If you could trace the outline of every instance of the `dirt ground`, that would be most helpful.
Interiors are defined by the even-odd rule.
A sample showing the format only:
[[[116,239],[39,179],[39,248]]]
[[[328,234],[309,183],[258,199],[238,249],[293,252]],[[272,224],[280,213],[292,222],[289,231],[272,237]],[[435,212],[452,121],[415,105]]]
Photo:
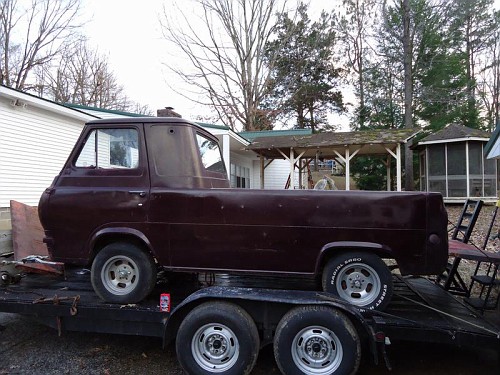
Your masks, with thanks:
[[[160,340],[155,338],[73,332],[65,332],[60,338],[54,329],[46,327],[29,318],[14,314],[0,313],[0,374],[120,374],[124,373],[139,374],[184,374],[178,363],[173,345],[163,349]],[[388,371],[382,363],[377,366],[365,358],[358,373],[368,375],[392,374],[461,375],[478,374],[485,375],[498,375],[500,366],[497,353],[494,348],[484,348],[464,349],[441,345],[422,343],[395,342],[387,349],[394,371]],[[261,351],[253,375],[265,375],[280,374],[273,357],[272,348],[268,346]],[[482,243],[493,210],[493,206],[485,206],[476,226],[472,241],[478,245]],[[455,222],[461,210],[461,206],[448,206],[450,221]],[[500,240],[496,239],[488,245],[488,251],[499,251]],[[464,275],[474,268],[472,264],[465,264]],[[497,219],[494,235],[499,227]]]

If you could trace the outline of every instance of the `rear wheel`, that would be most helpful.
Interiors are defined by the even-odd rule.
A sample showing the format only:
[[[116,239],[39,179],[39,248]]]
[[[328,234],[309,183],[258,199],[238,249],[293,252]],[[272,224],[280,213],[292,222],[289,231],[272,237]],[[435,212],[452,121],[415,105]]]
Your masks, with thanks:
[[[139,302],[149,295],[155,286],[157,274],[156,266],[152,257],[137,246],[127,243],[113,243],[106,246],[97,254],[92,265],[91,274],[91,279],[94,290],[98,294],[100,298],[107,302],[125,304]]]
[[[356,330],[348,318],[343,314],[335,309],[323,306],[302,306],[291,310],[284,316],[278,325],[274,340],[274,353],[277,364],[283,374],[288,375],[303,375],[354,374],[358,369],[361,353],[360,341]]]
[[[176,346],[177,357],[184,370],[189,374],[213,374],[234,375],[249,374],[252,370],[257,359],[259,344],[258,332],[254,322],[247,312],[237,305],[224,302],[209,302],[201,305],[192,310],[182,322],[177,333]]]
[[[323,271],[322,285],[324,291],[331,293],[351,304],[364,308],[369,309],[383,310],[391,300],[393,287],[392,284],[392,276],[390,271],[386,264],[375,254],[359,252],[345,252],[337,255],[329,260]]]

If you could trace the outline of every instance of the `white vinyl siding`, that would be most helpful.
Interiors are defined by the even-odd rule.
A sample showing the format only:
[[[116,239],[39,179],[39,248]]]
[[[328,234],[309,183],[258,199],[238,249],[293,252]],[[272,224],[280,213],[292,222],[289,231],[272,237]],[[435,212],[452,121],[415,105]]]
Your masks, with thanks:
[[[54,178],[61,170],[67,158],[83,127],[85,120],[67,116],[33,106],[29,103],[24,106],[14,106],[9,98],[0,97],[0,207],[9,207],[11,200],[16,200],[29,205],[36,206],[42,193],[51,183]],[[62,108],[61,112],[73,110]]]
[[[264,189],[284,189],[290,173],[290,163],[286,160],[276,159],[267,166],[265,170],[264,181]],[[253,162],[253,169],[252,188],[260,189],[260,161],[258,160]],[[296,170],[294,175],[295,181],[295,186],[298,186],[298,171]]]

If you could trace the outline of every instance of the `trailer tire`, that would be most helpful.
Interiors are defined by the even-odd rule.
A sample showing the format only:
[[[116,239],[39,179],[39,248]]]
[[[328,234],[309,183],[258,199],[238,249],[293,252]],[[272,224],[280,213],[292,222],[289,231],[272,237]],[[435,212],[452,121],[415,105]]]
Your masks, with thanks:
[[[156,283],[157,273],[156,266],[152,256],[133,244],[122,242],[108,244],[98,253],[93,262],[91,270],[91,279],[92,285],[97,295],[105,301],[111,303],[124,304],[137,303],[141,301],[149,295],[153,289]]]
[[[349,319],[342,313],[334,308],[323,306],[301,306],[291,310],[282,318],[277,327],[273,345],[275,359],[283,375],[308,375],[355,374],[359,366],[361,354],[361,345],[357,331]]]
[[[176,341],[176,351],[178,360],[184,370],[189,374],[212,374],[231,375],[250,374],[256,362],[259,348],[259,336],[255,323],[247,312],[238,305],[225,302],[207,302],[193,309],[183,320],[178,331]]]
[[[392,276],[388,267],[379,256],[375,254],[362,252],[345,252],[337,255],[330,259],[323,270],[322,282],[323,290],[330,293],[351,304],[367,309],[372,309],[381,311],[385,309],[392,297],[393,288],[392,281]]]

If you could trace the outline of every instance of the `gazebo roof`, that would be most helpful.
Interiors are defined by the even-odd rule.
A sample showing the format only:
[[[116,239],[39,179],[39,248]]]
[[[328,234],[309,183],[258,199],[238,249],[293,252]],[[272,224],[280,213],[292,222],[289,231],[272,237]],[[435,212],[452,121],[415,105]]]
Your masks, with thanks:
[[[482,130],[466,127],[462,125],[456,124],[449,124],[449,125],[435,133],[429,135],[418,142],[418,145],[422,145],[432,143],[446,143],[452,141],[464,141],[470,139],[483,140],[487,141],[490,137],[490,133]]]
[[[405,143],[417,134],[421,129],[414,129],[387,129],[371,130],[351,132],[329,132],[306,135],[294,136],[277,136],[257,137],[247,148],[267,158],[284,158],[280,152],[289,154],[290,149],[294,149],[296,153],[300,153],[304,152],[302,158],[311,158],[316,156],[317,152],[321,153],[321,157],[336,157],[335,150],[342,153],[347,148],[354,150],[359,149],[358,155],[365,154],[387,154],[387,148],[393,149],[399,144]]]

